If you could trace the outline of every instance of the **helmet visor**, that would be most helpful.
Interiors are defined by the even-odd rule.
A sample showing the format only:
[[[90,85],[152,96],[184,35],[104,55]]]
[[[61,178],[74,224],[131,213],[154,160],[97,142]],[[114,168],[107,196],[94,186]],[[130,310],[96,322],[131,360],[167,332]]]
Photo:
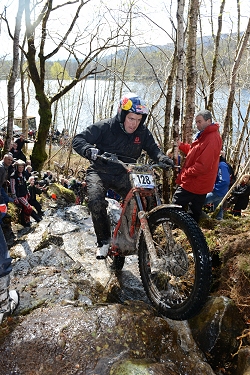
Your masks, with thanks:
[[[137,104],[139,105],[133,105],[131,109],[131,113],[132,112],[139,114],[148,114],[148,110],[147,106],[142,104]]]

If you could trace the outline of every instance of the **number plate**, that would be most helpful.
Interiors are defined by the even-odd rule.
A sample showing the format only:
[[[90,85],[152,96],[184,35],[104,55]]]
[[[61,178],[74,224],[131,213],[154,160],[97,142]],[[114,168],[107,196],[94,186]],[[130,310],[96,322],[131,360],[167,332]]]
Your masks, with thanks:
[[[133,182],[135,187],[148,188],[150,188],[151,189],[155,187],[153,176],[150,174],[132,174],[132,176]]]

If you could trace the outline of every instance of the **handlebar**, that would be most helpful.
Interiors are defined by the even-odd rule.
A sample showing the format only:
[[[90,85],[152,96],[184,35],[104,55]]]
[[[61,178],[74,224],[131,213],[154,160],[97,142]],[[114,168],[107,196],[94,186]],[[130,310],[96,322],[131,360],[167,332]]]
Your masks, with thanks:
[[[166,164],[161,162],[153,164],[138,164],[137,164],[136,160],[134,163],[126,163],[120,160],[116,154],[109,153],[107,152],[102,153],[104,154],[98,155],[97,154],[97,158],[102,160],[107,163],[109,162],[114,163],[120,164],[125,167],[128,171],[130,165],[141,165],[143,166],[148,165],[146,166],[150,169],[158,168],[170,170],[169,169],[180,167],[179,166],[175,166],[173,167],[170,165],[166,165]]]
[[[122,165],[127,171],[129,169],[128,166],[129,163],[125,163],[119,159],[118,160],[118,156],[115,154],[110,153],[106,152],[104,152],[104,153],[100,155],[98,154],[96,155],[97,159],[101,159],[105,164],[108,163],[113,163]]]
[[[115,154],[110,153],[106,152],[104,152],[104,153],[100,155],[98,153],[97,158],[98,158],[115,163],[123,163],[119,158],[118,160],[118,156]],[[126,164],[125,162],[124,164]]]

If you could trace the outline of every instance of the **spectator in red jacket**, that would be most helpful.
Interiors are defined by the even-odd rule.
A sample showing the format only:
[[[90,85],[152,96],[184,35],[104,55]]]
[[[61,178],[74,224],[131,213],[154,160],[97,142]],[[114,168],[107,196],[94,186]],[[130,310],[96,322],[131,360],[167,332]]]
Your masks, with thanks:
[[[218,168],[220,154],[222,146],[222,141],[219,132],[219,124],[212,122],[212,116],[210,111],[206,110],[202,110],[196,114],[195,120],[198,131],[192,144],[185,144],[179,141],[179,149],[186,155],[186,159],[176,180],[178,186],[173,196],[172,203],[180,205],[189,212],[196,222],[198,222],[202,212],[202,206],[204,205],[206,194],[213,190],[213,187],[216,179]]]

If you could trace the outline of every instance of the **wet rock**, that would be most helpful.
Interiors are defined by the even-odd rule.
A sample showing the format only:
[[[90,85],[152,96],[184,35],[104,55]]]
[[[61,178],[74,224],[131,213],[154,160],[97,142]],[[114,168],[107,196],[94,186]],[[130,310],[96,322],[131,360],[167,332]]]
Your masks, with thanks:
[[[214,374],[211,364],[216,370],[218,363],[223,364],[238,349],[236,338],[242,331],[238,311],[229,299],[211,299],[198,317],[190,321],[191,333],[188,322],[177,322],[159,317],[151,305],[144,291],[139,274],[137,256],[126,257],[124,268],[119,274],[111,272],[108,262],[95,260],[96,240],[91,219],[85,206],[75,205],[64,207],[56,201],[48,204],[43,220],[39,223],[33,223],[31,228],[17,228],[13,245],[10,250],[13,258],[13,270],[11,274],[11,287],[18,290],[21,297],[20,304],[13,319],[7,320],[0,330],[0,375],[15,374],[19,375],[38,374],[76,374],[87,375],[102,374],[122,375],[130,374],[199,375]],[[240,368],[246,372],[247,356],[244,356]],[[198,348],[193,336],[206,355]],[[237,375],[244,375],[238,371]]]
[[[190,327],[194,338],[200,348],[205,354],[210,365],[214,368],[218,366],[224,366],[225,363],[232,360],[232,355],[237,352],[239,345],[238,336],[240,336],[245,327],[245,325],[241,315],[232,300],[225,297],[211,297],[199,315],[189,320]]]
[[[104,287],[94,280],[80,263],[76,262],[70,258],[63,248],[58,247],[54,245],[31,254],[26,255],[24,258],[16,261],[13,267],[11,282],[11,287],[17,289],[20,293],[20,304],[16,313],[23,315],[39,306],[47,306],[56,303],[72,303],[76,305],[89,305],[95,302],[102,301],[102,294]]]
[[[250,375],[250,347],[248,346],[249,347],[244,347],[239,350],[238,355],[238,363],[237,374],[235,375]]]
[[[111,369],[110,374],[115,375],[129,375],[133,374],[144,375],[154,374],[154,375],[158,374],[171,375],[175,375],[176,373],[176,369],[170,367],[176,367],[172,364],[173,365],[169,364],[168,365],[151,362],[150,360],[141,360],[135,359],[133,360],[126,360],[122,361],[119,363],[114,364]]]
[[[1,355],[0,362],[0,367],[5,374],[16,373],[20,375],[27,374],[93,374],[97,375],[120,374],[158,374],[181,375],[212,375],[213,372],[208,364],[204,362],[202,356],[192,340],[179,336],[178,331],[178,326],[183,326],[183,322],[175,322],[175,328],[166,320],[156,316],[154,309],[142,302],[131,301],[123,305],[103,305],[88,307],[63,306],[59,304],[46,308],[38,308],[22,319],[12,332],[5,339],[0,346]]]

